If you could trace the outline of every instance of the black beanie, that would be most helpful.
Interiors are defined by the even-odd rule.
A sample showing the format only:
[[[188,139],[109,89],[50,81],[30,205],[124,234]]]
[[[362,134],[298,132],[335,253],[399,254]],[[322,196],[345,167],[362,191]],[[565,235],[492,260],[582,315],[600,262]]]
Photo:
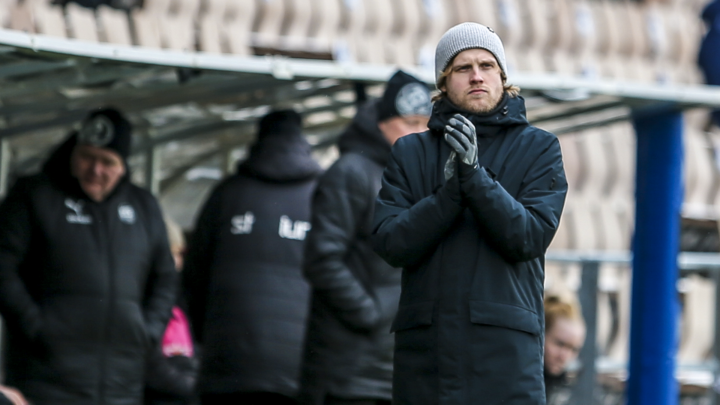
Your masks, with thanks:
[[[92,111],[85,120],[78,134],[78,144],[82,144],[95,146],[110,149],[116,152],[125,160],[129,156],[131,149],[132,124],[116,109],[108,107]]]
[[[428,88],[423,82],[399,69],[389,80],[387,84],[383,95],[377,104],[378,121],[382,121],[397,116],[410,116],[415,115],[430,116],[432,108],[431,101],[430,92]]]
[[[300,114],[291,109],[281,110],[273,111],[264,116],[259,122],[258,129],[258,140],[269,135],[289,135],[293,134],[297,135],[302,133],[302,119]]]

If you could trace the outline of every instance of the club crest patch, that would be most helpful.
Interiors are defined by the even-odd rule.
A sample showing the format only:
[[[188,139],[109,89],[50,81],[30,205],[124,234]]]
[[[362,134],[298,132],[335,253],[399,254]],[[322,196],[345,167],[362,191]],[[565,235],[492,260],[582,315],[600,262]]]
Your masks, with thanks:
[[[134,224],[136,220],[136,214],[134,209],[131,205],[127,204],[122,204],[118,207],[118,211],[119,219],[123,222],[129,224]]]
[[[409,83],[402,87],[398,93],[395,101],[396,109],[401,116],[419,115],[426,116],[430,116],[432,107],[430,96],[429,92],[425,86],[419,83]]]
[[[80,131],[78,136],[79,142],[99,147],[103,147],[109,144],[112,140],[115,134],[113,123],[105,115],[98,115],[88,122],[84,124]]]

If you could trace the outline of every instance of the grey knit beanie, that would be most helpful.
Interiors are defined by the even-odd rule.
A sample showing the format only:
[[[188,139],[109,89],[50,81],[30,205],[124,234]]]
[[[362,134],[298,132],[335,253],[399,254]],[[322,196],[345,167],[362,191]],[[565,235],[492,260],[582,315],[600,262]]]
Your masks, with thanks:
[[[436,81],[436,85],[442,73],[447,67],[451,60],[459,53],[466,50],[479,48],[484,49],[492,53],[498,62],[502,71],[507,75],[504,48],[501,40],[497,34],[490,28],[478,23],[466,22],[457,25],[449,29],[442,37],[438,43],[435,56]]]

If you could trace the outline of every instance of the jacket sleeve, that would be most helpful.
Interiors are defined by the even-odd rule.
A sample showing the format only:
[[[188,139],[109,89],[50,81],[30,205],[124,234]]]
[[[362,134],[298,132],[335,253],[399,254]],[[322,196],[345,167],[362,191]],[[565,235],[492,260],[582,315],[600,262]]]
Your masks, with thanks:
[[[511,195],[482,168],[461,172],[460,180],[462,190],[472,214],[488,243],[510,262],[528,261],[544,255],[558,227],[567,191],[567,183],[564,172],[560,147],[557,139],[553,140],[537,157],[526,173],[516,199]]]
[[[144,307],[146,327],[149,336],[153,342],[160,341],[172,312],[171,311],[176,299],[177,283],[177,271],[170,251],[167,234],[161,211],[155,199],[151,197],[149,222],[151,220],[151,227],[153,246],[151,261],[151,266],[145,293]]]
[[[334,164],[321,178],[314,194],[312,205],[312,227],[307,236],[303,269],[304,275],[312,287],[313,295],[327,303],[342,322],[355,329],[370,329],[380,321],[380,312],[374,299],[346,263],[345,259],[355,241],[372,199],[368,178],[349,165]]]
[[[20,180],[10,191],[7,197],[0,205],[0,312],[10,328],[19,330],[30,338],[34,338],[41,327],[42,320],[40,308],[30,295],[20,275],[20,268],[29,250],[32,237],[33,220],[31,210],[30,194],[24,181]]]
[[[435,250],[464,209],[461,203],[457,178],[452,178],[432,194],[415,202],[408,178],[409,175],[421,176],[420,174],[406,170],[407,162],[420,157],[412,155],[413,151],[405,147],[404,139],[400,139],[395,145],[391,159],[383,175],[382,186],[377,199],[375,208],[373,246],[376,252],[392,266],[406,268],[411,267],[421,262],[425,256]],[[427,163],[419,161],[418,166]]]
[[[195,228],[189,242],[183,272],[183,291],[185,295],[193,335],[198,343],[202,343],[202,333],[204,321],[207,296],[210,280],[210,268],[216,236],[219,231],[216,216],[220,211],[222,188],[216,188],[202,208],[197,220]]]

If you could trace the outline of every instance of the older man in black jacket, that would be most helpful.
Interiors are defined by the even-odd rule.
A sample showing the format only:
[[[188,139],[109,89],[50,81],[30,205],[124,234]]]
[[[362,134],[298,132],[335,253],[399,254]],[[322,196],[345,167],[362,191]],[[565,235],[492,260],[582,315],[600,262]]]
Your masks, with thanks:
[[[341,156],[323,176],[314,195],[312,227],[307,242],[304,272],[313,289],[310,316],[307,330],[300,403],[318,405],[389,403],[391,394],[392,352],[392,336],[388,333],[397,308],[400,283],[400,271],[388,265],[373,252],[369,242],[375,197],[380,187],[380,180],[393,143],[406,134],[426,130],[431,104],[427,86],[405,72],[399,71],[389,80],[382,99],[371,101],[360,107],[351,125],[341,137],[339,143]]]
[[[441,93],[434,105],[428,132],[403,138],[394,147],[377,201],[373,242],[376,251],[392,265],[403,267],[402,293],[397,317],[393,326],[395,341],[394,405],[544,404],[543,373],[543,300],[544,254],[557,229],[567,189],[558,138],[527,123],[523,99],[517,94],[519,89],[506,83],[504,51],[500,39],[490,28],[474,23],[464,23],[450,29],[441,39],[436,49],[436,79]]]
[[[159,205],[150,193],[131,184],[127,175],[126,159],[130,151],[131,125],[119,112],[112,108],[92,112],[79,132],[74,134],[53,153],[40,174],[19,179],[0,206],[0,312],[7,323],[8,337],[6,364],[7,382],[16,387],[35,405],[138,405],[142,403],[143,379],[146,353],[163,332],[174,301],[176,276]]]

